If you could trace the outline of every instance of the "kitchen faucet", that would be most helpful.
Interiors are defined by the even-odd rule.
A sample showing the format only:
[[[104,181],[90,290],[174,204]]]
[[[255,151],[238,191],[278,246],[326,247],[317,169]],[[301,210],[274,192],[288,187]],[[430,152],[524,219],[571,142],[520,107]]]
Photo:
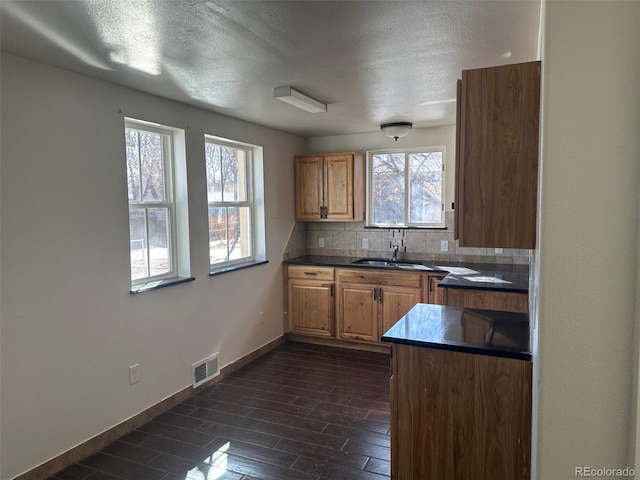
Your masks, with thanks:
[[[399,246],[397,245],[395,245],[390,242],[390,248],[392,251],[392,261],[397,261],[398,257]]]

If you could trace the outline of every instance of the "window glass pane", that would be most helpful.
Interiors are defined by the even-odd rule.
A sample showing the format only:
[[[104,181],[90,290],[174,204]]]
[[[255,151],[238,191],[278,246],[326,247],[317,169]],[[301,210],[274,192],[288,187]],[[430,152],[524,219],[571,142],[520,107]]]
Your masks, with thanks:
[[[227,209],[228,221],[228,238],[229,260],[236,260],[252,256],[251,247],[251,211],[249,207],[231,207]]]
[[[410,212],[409,219],[410,223],[441,223],[442,215],[442,152],[427,152],[423,153],[412,153],[409,157],[409,177],[410,201],[409,208]]]
[[[150,268],[150,276],[162,275],[171,272],[170,250],[171,242],[170,237],[169,214],[167,208],[151,208],[147,210],[148,220],[148,233]]]
[[[206,169],[207,176],[208,198],[208,202],[221,202],[219,201],[231,202],[246,201],[248,197],[246,181],[247,169],[247,152],[244,150],[226,146],[219,145],[207,142],[205,147]]]
[[[126,155],[127,173],[128,201],[140,201],[140,168],[139,159],[138,138],[138,134],[137,130],[131,129],[125,129],[125,135]]]
[[[144,210],[130,210],[129,215],[130,245],[130,253],[131,277],[133,281],[149,276],[148,267],[147,237],[145,215]]]
[[[139,131],[141,171],[142,201],[164,201],[165,197],[164,180],[163,155],[163,136],[153,132]]]
[[[222,157],[222,163],[223,201],[238,201],[238,157],[236,149],[228,147],[221,147]]]
[[[222,207],[208,208],[209,230],[209,237],[210,259],[211,264],[227,261],[228,256],[227,243],[227,225],[226,208]]]
[[[404,224],[404,191],[405,157],[404,153],[394,153],[392,154],[377,154],[372,156],[372,185],[371,192],[373,204],[374,223],[379,224]]]
[[[209,210],[209,230],[210,262],[212,265],[217,263],[237,260],[252,257],[251,223],[251,207],[211,207]]]
[[[221,146],[206,142],[205,147],[206,173],[207,181],[207,190],[208,202],[222,201],[222,178],[221,155]]]

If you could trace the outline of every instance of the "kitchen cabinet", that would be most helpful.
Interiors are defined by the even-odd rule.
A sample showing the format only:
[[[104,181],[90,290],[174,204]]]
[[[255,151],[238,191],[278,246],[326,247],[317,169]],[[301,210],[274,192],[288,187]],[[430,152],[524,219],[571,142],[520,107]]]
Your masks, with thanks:
[[[326,267],[304,266],[289,266],[287,284],[287,332],[316,336],[329,337],[334,336],[335,314],[335,292],[334,269]]]
[[[398,344],[394,343],[392,349],[391,408],[392,480],[434,479],[463,480],[530,480],[531,416],[531,361]]]
[[[437,286],[444,277],[444,275],[441,276],[429,275],[427,279],[428,285],[428,296],[427,303],[441,305],[445,305],[444,296],[444,289]]]
[[[444,291],[444,305],[466,308],[528,313],[529,310],[528,293],[495,291],[468,289],[444,288],[439,289]]]
[[[424,275],[417,273],[401,273],[381,271],[374,271],[339,269],[337,273],[338,281],[338,291],[337,336],[342,339],[349,340],[360,340],[378,342],[381,335],[395,323],[415,305],[425,299]]]
[[[540,88],[541,63],[533,62],[463,71],[457,86],[456,165],[455,184],[454,231],[460,247],[476,247],[528,249],[535,248],[538,164]]]
[[[295,202],[296,220],[303,221],[364,221],[364,159],[362,154],[352,152],[339,154],[327,154],[308,156],[298,156],[294,158],[295,172]]]

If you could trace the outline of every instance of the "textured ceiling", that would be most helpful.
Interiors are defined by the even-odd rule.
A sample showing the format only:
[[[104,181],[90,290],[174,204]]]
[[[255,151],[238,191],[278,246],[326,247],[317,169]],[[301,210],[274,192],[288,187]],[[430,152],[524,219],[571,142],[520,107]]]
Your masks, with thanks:
[[[1,1],[1,46],[4,51],[272,127],[306,136],[322,136],[376,131],[381,123],[400,120],[413,122],[415,128],[451,124],[455,121],[455,81],[464,69],[535,60],[537,55],[540,1],[450,1],[315,1],[81,0]],[[274,87],[290,85],[328,104],[327,113],[310,114],[273,98]]]

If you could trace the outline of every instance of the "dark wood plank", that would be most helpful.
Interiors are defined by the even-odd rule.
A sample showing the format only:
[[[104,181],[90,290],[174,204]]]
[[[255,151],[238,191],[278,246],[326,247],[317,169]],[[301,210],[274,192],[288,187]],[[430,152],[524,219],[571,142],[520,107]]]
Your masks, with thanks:
[[[183,480],[189,476],[212,475],[219,480],[388,480],[389,444],[389,355],[343,349],[328,346],[288,343],[278,347],[231,374],[220,382],[190,398],[84,460],[56,474],[51,480]]]

